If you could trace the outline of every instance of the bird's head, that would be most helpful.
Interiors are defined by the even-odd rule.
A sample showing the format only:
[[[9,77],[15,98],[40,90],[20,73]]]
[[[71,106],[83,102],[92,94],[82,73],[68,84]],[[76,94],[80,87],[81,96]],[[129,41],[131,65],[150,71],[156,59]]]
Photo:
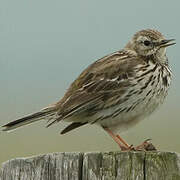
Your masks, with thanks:
[[[142,30],[136,33],[133,37],[128,43],[125,48],[135,51],[139,56],[147,56],[154,55],[158,57],[162,57],[165,56],[166,52],[166,47],[170,46],[175,44],[175,42],[171,42],[175,40],[173,39],[168,39],[170,40],[165,39],[163,35],[159,32],[156,30],[149,29],[145,30]]]

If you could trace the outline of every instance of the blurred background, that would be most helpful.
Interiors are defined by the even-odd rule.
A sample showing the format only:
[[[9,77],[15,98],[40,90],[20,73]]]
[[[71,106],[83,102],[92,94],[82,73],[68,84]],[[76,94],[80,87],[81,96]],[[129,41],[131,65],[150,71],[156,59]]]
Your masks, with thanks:
[[[130,144],[139,144],[144,140],[148,138],[152,138],[155,145],[162,151],[173,151],[180,152],[180,92],[180,58],[179,43],[180,35],[179,31],[180,27],[179,21],[180,15],[179,8],[180,4],[180,0],[169,1],[157,0],[146,1],[142,0],[136,1],[78,0],[74,1],[66,0],[53,0],[49,1],[45,0],[1,0],[0,3],[0,126],[15,119],[36,111],[48,105],[59,100],[63,95],[70,84],[80,73],[83,69],[96,60],[123,47],[136,31],[147,28],[156,28],[168,38],[175,38],[177,43],[175,46],[168,48],[168,53],[169,61],[173,71],[173,83],[165,103],[157,112],[122,135]],[[47,122],[43,121],[8,133],[0,131],[0,163],[11,158],[29,156],[45,153],[71,151],[116,151],[120,149],[103,130],[95,126],[88,125],[82,128],[77,129],[63,136],[58,133],[68,124],[61,123],[49,128],[45,128]]]

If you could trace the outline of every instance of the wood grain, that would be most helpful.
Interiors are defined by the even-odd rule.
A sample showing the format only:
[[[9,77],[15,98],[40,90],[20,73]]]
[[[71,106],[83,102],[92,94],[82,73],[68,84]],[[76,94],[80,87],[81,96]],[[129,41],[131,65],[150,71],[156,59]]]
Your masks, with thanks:
[[[73,153],[55,153],[44,155],[40,155],[35,157],[25,158],[21,158],[13,159],[3,163],[2,168],[0,172],[0,180],[180,180],[180,155],[176,153],[170,152],[96,152],[82,153],[77,152]]]

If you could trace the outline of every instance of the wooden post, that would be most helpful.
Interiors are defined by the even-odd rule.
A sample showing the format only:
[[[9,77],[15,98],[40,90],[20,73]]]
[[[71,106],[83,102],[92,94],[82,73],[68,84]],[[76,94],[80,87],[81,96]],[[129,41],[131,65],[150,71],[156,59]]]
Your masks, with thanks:
[[[167,152],[105,152],[81,153],[75,152],[77,153],[56,153],[27,158],[19,158],[7,161],[8,162],[3,163],[2,168],[0,172],[0,180],[180,180],[180,157],[177,153]]]

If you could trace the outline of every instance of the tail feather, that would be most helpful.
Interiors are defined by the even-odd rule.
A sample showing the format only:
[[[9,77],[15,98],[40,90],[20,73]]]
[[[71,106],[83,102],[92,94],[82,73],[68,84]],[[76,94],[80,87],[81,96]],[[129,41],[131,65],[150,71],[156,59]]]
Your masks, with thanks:
[[[34,122],[45,119],[52,117],[55,113],[55,109],[53,108],[48,108],[44,109],[40,111],[33,114],[31,114],[22,118],[16,120],[2,126],[3,129],[1,130],[6,131],[10,131],[25,125],[27,125]]]
[[[70,131],[80,127],[88,123],[89,122],[80,123],[82,122],[75,122],[69,125],[64,129],[62,130],[60,134],[64,134]]]

